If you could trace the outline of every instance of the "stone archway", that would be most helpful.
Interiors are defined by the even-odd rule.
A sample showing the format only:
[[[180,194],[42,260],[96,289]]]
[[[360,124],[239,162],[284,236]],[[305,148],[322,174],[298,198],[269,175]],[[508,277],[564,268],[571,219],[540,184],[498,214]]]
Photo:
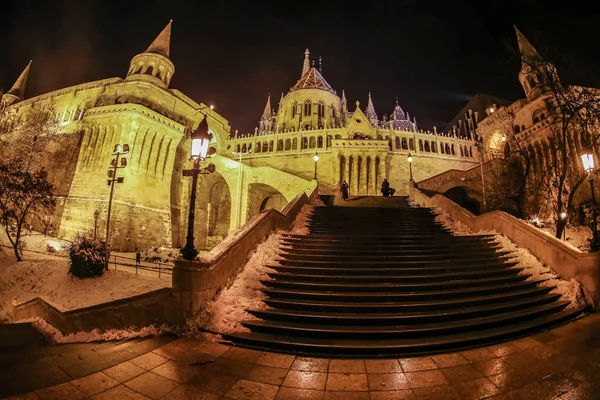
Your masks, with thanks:
[[[231,192],[229,187],[223,176],[216,172],[211,174],[202,175],[198,183],[198,188],[196,204],[195,225],[195,243],[198,249],[210,250],[227,237],[230,225],[231,207]]]
[[[271,186],[261,183],[253,183],[248,186],[248,196],[246,220],[248,220],[260,212],[270,209],[274,209],[281,212],[288,202],[283,194]]]

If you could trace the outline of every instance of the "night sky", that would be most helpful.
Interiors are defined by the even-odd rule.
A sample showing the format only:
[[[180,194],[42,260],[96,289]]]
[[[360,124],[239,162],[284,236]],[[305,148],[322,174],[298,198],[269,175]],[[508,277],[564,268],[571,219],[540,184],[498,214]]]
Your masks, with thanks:
[[[285,2],[235,1],[132,1],[86,0],[60,1],[6,0],[0,4],[0,48],[2,52],[0,67],[0,86],[8,90],[30,58],[34,60],[27,88],[28,97],[76,84],[112,77],[125,77],[132,56],[144,51],[170,19],[174,19],[171,46],[171,57],[176,69],[171,85],[197,101],[215,105],[215,110],[229,120],[232,127],[246,133],[256,126],[270,91],[275,109],[282,91],[287,92],[300,76],[304,50],[308,47],[315,58],[323,56],[323,76],[339,94],[345,89],[351,112],[357,99],[364,108],[370,90],[378,114],[390,113],[397,99],[402,107],[416,117],[421,128],[445,125],[477,91],[513,100],[523,96],[517,77],[521,62],[509,48],[516,46],[513,24],[517,25],[543,55],[573,53],[581,64],[600,71],[600,56],[597,43],[600,32],[599,16],[586,6],[571,10],[564,6],[552,8],[547,1],[502,2],[498,1],[450,1],[438,4],[418,0],[364,1],[356,3],[330,0]]]

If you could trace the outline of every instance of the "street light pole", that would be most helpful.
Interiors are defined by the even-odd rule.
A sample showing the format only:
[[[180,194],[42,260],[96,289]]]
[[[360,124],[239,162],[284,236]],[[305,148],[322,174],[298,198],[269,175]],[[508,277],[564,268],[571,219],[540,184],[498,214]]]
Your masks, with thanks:
[[[315,152],[314,159],[314,180],[317,180],[317,165],[319,158],[319,156],[317,152]]]
[[[479,152],[480,173],[481,177],[482,195],[483,205],[482,214],[487,208],[486,200],[485,187],[485,183],[483,169],[483,144],[481,140],[476,140],[475,144]]]
[[[212,135],[209,130],[206,116],[200,123],[197,130],[191,134],[191,157],[194,162],[192,168],[187,170],[183,170],[183,176],[192,176],[192,183],[188,216],[188,225],[185,246],[180,251],[183,258],[190,261],[195,259],[198,253],[194,246],[194,233],[195,209],[198,175],[213,173],[216,169],[214,164],[210,164],[203,170],[200,169],[200,163],[206,160],[207,156],[214,154],[217,151],[212,147],[208,148],[212,139]]]
[[[581,155],[584,170],[588,172],[588,182],[590,183],[592,206],[592,225],[591,227],[593,236],[590,245],[590,252],[595,252],[600,250],[600,244],[598,236],[597,223],[597,216],[595,196],[594,189],[594,178],[593,174],[594,170],[594,156],[590,149],[590,151],[584,151]]]
[[[94,213],[94,240],[98,239],[97,238],[97,224],[99,216],[99,212],[97,209]]]
[[[409,152],[407,160],[408,160],[409,164],[410,177],[409,181],[412,182],[413,182],[412,164],[413,159],[411,153]]]
[[[251,153],[253,151],[251,150],[244,152],[243,151],[237,152],[233,152],[233,155],[239,156],[238,161],[238,169],[237,192],[237,205],[236,210],[235,229],[239,228],[240,224],[241,212],[241,207],[242,195],[241,197],[242,177],[243,167],[242,158],[243,156]]]
[[[122,144],[116,144],[113,153],[114,158],[111,161],[111,169],[108,170],[107,174],[109,178],[107,182],[111,187],[109,197],[106,229],[105,242],[105,269],[108,270],[108,266],[110,254],[110,224],[112,204],[115,183],[124,183],[124,177],[117,177],[117,170],[120,168],[125,168],[127,165],[127,161],[125,157],[120,158],[121,155],[125,155],[129,153],[129,144],[120,145]]]

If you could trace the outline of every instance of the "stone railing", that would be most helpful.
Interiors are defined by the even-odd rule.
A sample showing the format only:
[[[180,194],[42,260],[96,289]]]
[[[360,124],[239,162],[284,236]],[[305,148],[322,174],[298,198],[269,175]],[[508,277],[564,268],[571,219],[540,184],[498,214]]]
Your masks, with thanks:
[[[85,332],[97,329],[102,331],[108,329],[121,329],[129,327],[141,327],[169,322],[169,304],[173,299],[171,288],[164,288],[138,295],[87,307],[70,310],[66,310],[42,298],[38,297],[14,306],[14,319],[18,321],[39,317],[58,329],[65,335],[78,332]]]
[[[275,230],[282,229],[289,229],[292,223],[304,205],[314,202],[318,196],[316,185],[309,194],[303,193],[293,198],[281,212],[272,209],[258,214],[237,230],[202,258],[194,261],[188,261],[181,259],[176,260],[172,277],[173,287],[177,300],[173,313],[173,318],[182,321],[198,310],[204,301],[212,299],[236,274],[245,263],[252,250]]]
[[[482,215],[476,216],[444,196],[440,195],[428,196],[412,185],[409,185],[409,196],[422,206],[429,207],[440,207],[455,220],[465,225],[474,232],[487,231],[494,231],[505,236],[518,246],[528,250],[564,280],[574,279],[581,283],[588,298],[592,302],[595,309],[600,305],[600,253],[593,253],[581,252],[560,240],[547,234],[535,227],[507,213],[500,211],[493,211]]]

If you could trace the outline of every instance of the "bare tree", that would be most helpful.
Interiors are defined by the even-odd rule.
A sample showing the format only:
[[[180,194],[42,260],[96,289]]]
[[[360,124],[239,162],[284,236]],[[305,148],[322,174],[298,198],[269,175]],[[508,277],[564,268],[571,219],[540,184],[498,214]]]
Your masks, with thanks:
[[[16,159],[6,163],[0,161],[0,221],[14,250],[17,261],[22,261],[22,256],[20,250],[22,233],[28,218],[34,213],[49,213],[54,209],[55,199],[53,194],[54,188],[52,184],[47,181],[48,174],[43,168],[33,173],[27,169],[23,160]]]

